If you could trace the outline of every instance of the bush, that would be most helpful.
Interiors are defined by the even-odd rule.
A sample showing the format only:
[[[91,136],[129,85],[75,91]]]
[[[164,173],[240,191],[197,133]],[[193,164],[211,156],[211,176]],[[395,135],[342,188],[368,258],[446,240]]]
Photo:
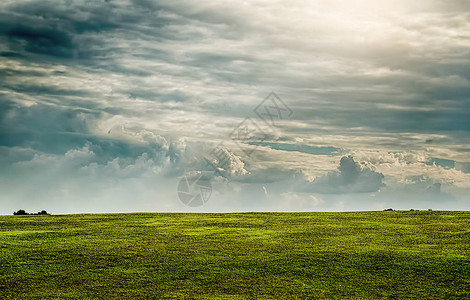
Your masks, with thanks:
[[[37,213],[38,214],[31,213],[31,214],[26,212],[26,211],[21,209],[19,210],[18,211],[13,213],[15,215],[50,215],[46,212],[48,211],[43,210]]]

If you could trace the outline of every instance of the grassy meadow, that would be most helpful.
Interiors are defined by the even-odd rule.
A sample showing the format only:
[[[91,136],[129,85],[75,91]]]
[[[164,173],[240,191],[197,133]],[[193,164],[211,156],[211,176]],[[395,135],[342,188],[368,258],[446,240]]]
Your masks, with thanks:
[[[155,213],[63,215],[41,216],[0,216],[0,299],[58,298],[67,299],[335,299],[470,299],[470,212],[409,211],[387,212],[298,213],[189,214]]]

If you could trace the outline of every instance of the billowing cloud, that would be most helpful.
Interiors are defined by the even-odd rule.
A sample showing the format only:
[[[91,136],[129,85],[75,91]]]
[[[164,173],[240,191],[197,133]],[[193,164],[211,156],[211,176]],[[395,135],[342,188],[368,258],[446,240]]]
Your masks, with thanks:
[[[217,151],[217,156],[213,157],[209,156],[204,158],[208,164],[214,171],[216,176],[231,177],[242,176],[250,173],[245,169],[245,164],[240,157],[224,147],[216,147],[213,151]]]
[[[356,162],[352,156],[345,156],[340,159],[340,164],[337,170],[316,178],[311,182],[306,184],[300,188],[300,190],[326,194],[343,193],[367,193],[376,192],[385,185],[383,184],[384,175],[374,171]]]

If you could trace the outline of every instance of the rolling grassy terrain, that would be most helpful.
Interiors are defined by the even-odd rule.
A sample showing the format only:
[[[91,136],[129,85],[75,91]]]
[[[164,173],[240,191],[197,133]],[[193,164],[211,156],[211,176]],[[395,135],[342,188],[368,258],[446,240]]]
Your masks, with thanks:
[[[470,212],[407,211],[403,212],[299,213],[195,214],[122,214],[43,216],[0,216],[0,298],[104,298],[137,299],[145,298],[206,299],[291,299],[295,298],[344,299],[401,299],[406,298],[429,299],[455,299],[470,298]]]

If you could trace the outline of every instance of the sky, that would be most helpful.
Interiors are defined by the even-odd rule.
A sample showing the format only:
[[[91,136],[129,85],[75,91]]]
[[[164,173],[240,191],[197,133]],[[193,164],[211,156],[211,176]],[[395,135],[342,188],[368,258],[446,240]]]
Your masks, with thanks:
[[[2,0],[0,4],[0,214],[10,214],[20,208],[33,213],[44,209],[53,214],[115,212],[348,211],[354,210],[413,209],[469,210],[470,205],[470,3],[466,0],[441,0],[266,1],[186,1],[118,0],[96,1]]]

